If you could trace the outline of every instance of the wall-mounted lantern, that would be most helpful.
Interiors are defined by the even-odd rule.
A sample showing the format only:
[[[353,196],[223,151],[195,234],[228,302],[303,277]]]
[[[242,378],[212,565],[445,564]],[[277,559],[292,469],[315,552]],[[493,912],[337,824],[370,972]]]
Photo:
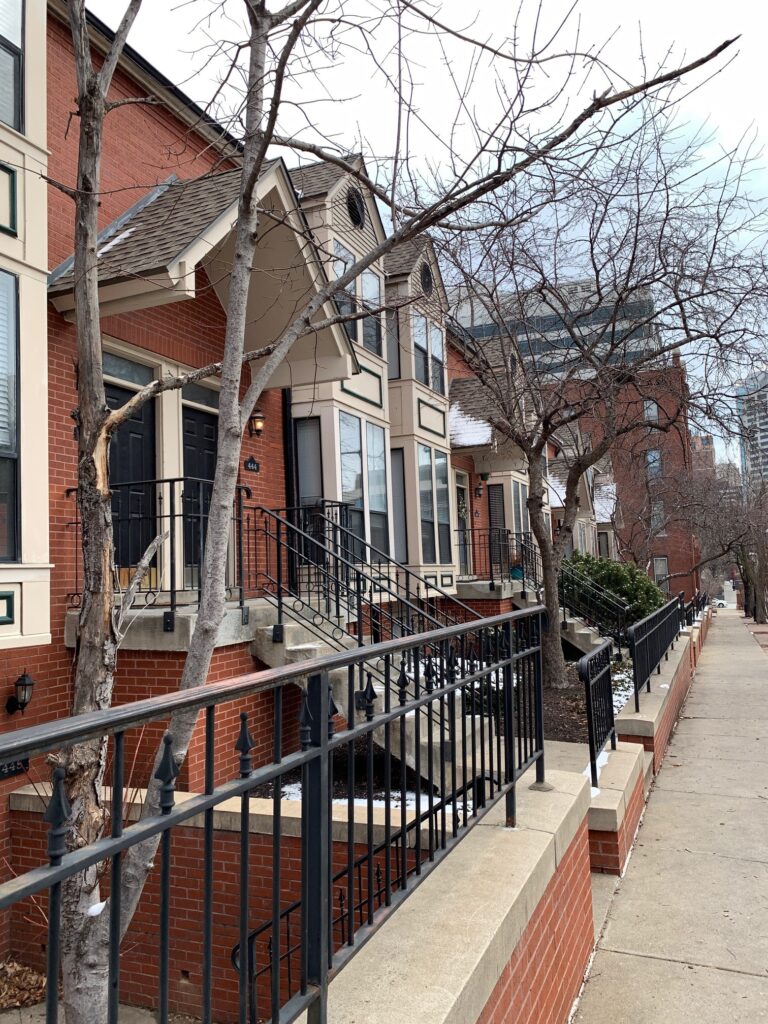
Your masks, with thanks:
[[[15,690],[14,694],[9,697],[6,703],[6,710],[9,715],[13,715],[19,711],[23,713],[26,707],[31,701],[35,681],[26,671],[18,677],[14,684]]]
[[[265,421],[264,414],[260,409],[256,409],[249,418],[248,423],[248,428],[249,436],[254,437],[261,437],[264,429]]]
[[[483,488],[482,483],[478,483],[474,489],[474,496],[479,499],[481,499],[483,495]]]

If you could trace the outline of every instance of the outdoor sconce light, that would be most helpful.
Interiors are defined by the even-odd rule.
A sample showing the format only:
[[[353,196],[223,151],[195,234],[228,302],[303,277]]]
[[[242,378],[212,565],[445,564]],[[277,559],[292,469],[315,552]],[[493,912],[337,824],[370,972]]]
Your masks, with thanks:
[[[15,680],[15,693],[9,697],[6,703],[6,710],[9,715],[12,715],[19,711],[23,713],[26,706],[30,703],[35,682],[31,676],[30,677],[26,671]]]
[[[482,483],[478,483],[474,490],[474,496],[479,499],[483,497],[483,490]]]
[[[248,423],[248,429],[250,437],[261,437],[263,432],[265,422],[264,415],[258,408],[249,418]]]

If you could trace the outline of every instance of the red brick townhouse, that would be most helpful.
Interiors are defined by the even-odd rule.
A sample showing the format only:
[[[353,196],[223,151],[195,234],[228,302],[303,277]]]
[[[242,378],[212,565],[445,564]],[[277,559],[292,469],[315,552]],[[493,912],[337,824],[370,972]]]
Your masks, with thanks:
[[[471,565],[466,530],[487,524],[504,491],[510,526],[524,518],[525,467],[486,464],[479,453],[452,452],[448,388],[462,357],[445,339],[446,298],[434,252],[427,241],[401,248],[365,272],[335,305],[400,303],[401,309],[327,329],[298,343],[273,377],[244,436],[240,484],[233,512],[229,602],[209,677],[211,681],[277,663],[314,643],[345,644],[352,614],[348,591],[341,598],[343,625],[314,604],[325,568],[319,554],[332,530],[339,556],[379,594],[355,627],[370,641],[397,630],[391,607],[426,604],[438,618],[455,602],[460,576],[482,577],[486,567]],[[0,334],[0,509],[5,526],[0,554],[0,635],[8,709],[1,728],[9,730],[69,714],[80,594],[75,424],[77,360],[72,297],[73,206],[67,196],[41,176],[69,185],[76,179],[77,133],[70,128],[76,75],[64,3],[18,1],[0,42],[6,61],[0,108]],[[238,144],[129,47],[112,84],[113,99],[154,96],[156,104],[126,104],[110,112],[105,132],[99,250],[104,369],[108,401],[116,406],[147,381],[221,358],[228,272],[238,189]],[[143,408],[115,437],[111,453],[116,582],[123,588],[151,538],[168,531],[148,575],[118,660],[115,701],[121,703],[176,688],[196,613],[206,508],[217,443],[217,380],[211,379],[165,394]],[[333,274],[384,236],[374,200],[334,168],[320,163],[291,170],[278,158],[267,165],[258,184],[259,202],[281,222],[259,244],[249,302],[247,348],[259,347],[277,334],[324,274]],[[20,764],[0,778],[0,862],[7,871],[9,793],[26,781]],[[254,700],[248,708],[260,752],[266,757],[271,741],[270,707]],[[232,774],[236,722],[221,719],[219,776]],[[193,741],[179,787],[193,789],[202,783],[202,748]],[[16,681],[25,671],[35,684],[24,714],[12,713]],[[92,48],[105,53],[111,32],[91,17]],[[293,550],[280,581],[278,539],[288,536]],[[153,754],[156,736],[144,735],[136,773]],[[292,597],[281,609],[293,626],[285,632],[276,607],[283,591]],[[306,633],[308,606],[316,628]]]

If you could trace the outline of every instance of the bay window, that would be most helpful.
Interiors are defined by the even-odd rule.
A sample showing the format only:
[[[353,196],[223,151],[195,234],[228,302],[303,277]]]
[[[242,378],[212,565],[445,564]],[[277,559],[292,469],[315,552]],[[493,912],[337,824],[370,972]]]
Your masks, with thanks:
[[[349,505],[348,517],[349,527],[354,534],[362,539],[365,537],[362,462],[362,445],[361,422],[359,418],[345,412],[339,412],[341,480],[342,500]]]
[[[412,318],[412,336],[414,352],[414,375],[416,380],[428,386],[429,382],[428,328],[426,317],[415,313]]]
[[[434,509],[432,471],[432,450],[428,446],[418,445],[419,501],[422,539],[422,559],[425,564],[433,564],[436,560],[435,535],[434,528]]]
[[[0,121],[19,131],[23,131],[23,0],[0,0]]]
[[[382,343],[381,312],[367,317],[362,321],[362,343],[364,348],[378,356],[382,356]],[[378,309],[382,306],[381,281],[378,274],[369,269],[362,271],[361,282],[363,306],[368,309]]]
[[[370,532],[370,543],[384,553],[389,554],[389,539],[387,503],[386,454],[385,428],[369,422],[366,426],[368,493]]]
[[[451,540],[448,456],[446,452],[434,451],[426,445],[418,445],[419,504],[422,542],[422,560],[424,564],[450,564],[452,559]]]
[[[441,329],[432,323],[430,329],[431,373],[431,385],[433,390],[440,394],[445,394],[444,369],[444,348],[443,333]]]
[[[448,457],[445,452],[435,451],[435,483],[439,560],[443,564],[451,564],[451,538]]]
[[[336,292],[334,298],[340,315],[345,316],[353,314],[356,310],[356,297],[355,282],[354,280],[344,288]],[[334,275],[337,280],[356,262],[353,254],[339,242],[334,241],[334,259],[333,263]],[[343,324],[350,340],[357,341],[358,336],[356,320],[350,320]]]
[[[17,387],[18,333],[18,297],[17,278],[8,272],[0,271],[0,561],[15,561],[18,557],[18,523],[17,519],[18,471]]]

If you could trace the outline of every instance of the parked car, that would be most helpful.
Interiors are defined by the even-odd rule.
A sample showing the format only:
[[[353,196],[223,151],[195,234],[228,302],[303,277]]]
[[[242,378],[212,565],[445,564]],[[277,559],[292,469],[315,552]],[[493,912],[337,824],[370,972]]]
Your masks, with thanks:
[[[712,601],[712,605],[717,608],[724,608],[728,607],[726,601],[719,598],[717,598]]]

